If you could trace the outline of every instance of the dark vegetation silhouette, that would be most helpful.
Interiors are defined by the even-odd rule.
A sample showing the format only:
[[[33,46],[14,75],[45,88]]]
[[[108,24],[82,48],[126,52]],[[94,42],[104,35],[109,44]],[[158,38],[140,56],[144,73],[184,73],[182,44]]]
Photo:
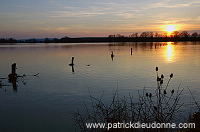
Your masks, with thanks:
[[[18,41],[16,39],[12,38],[0,38],[0,43],[17,43]]]
[[[180,84],[177,89],[169,85],[169,84],[174,75],[172,72],[168,77],[164,77],[164,74],[159,75],[158,71],[158,67],[156,67],[156,78],[157,86],[154,91],[149,91],[144,88],[142,92],[138,92],[139,97],[137,102],[131,94],[129,97],[119,97],[118,91],[115,92],[112,98],[109,103],[103,102],[103,94],[101,98],[93,97],[90,93],[91,105],[83,103],[85,110],[79,111],[73,113],[74,117],[75,124],[81,131],[88,132],[96,132],[107,131],[107,128],[87,128],[85,123],[109,123],[113,124],[120,123],[130,123],[128,122],[137,123],[137,122],[144,123],[154,123],[152,122],[160,123],[164,123],[168,124],[169,123],[180,122],[181,113],[180,109],[188,104],[180,103],[180,99],[183,91],[183,89],[180,89]],[[196,123],[196,128],[187,129],[171,128],[159,127],[161,128],[135,128],[127,129],[122,127],[120,128],[112,128],[108,131],[119,132],[130,132],[140,131],[149,132],[154,132],[165,131],[163,132],[176,131],[184,132],[189,131],[198,131],[200,130],[199,126],[200,122],[200,112],[196,112],[190,117],[184,117],[185,121],[191,123]],[[199,109],[199,105],[194,98],[195,104]],[[168,78],[165,84],[164,82],[165,78]],[[194,97],[192,93],[190,94]]]
[[[83,42],[81,43],[94,42],[159,42],[178,41],[200,41],[200,34],[199,34],[196,32],[192,33],[188,33],[188,31],[183,31],[181,32],[177,31],[173,31],[169,36],[167,32],[162,33],[144,32],[140,33],[134,33],[130,35],[127,36],[119,34],[113,35],[108,35],[108,37],[87,37],[77,38],[73,38],[66,36],[59,39],[60,38],[52,38],[36,39],[34,38],[22,40],[17,40],[13,38],[0,38],[0,43],[76,43]]]

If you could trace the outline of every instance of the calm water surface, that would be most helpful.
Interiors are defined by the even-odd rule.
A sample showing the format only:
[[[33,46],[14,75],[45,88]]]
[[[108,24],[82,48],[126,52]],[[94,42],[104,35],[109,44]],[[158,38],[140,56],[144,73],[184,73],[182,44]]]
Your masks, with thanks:
[[[114,91],[118,90],[121,97],[131,95],[137,99],[138,97],[138,90],[141,91],[145,88],[149,91],[155,90],[156,86],[156,76],[155,67],[159,66],[159,73],[165,75],[166,82],[172,72],[174,76],[169,86],[169,90],[176,89],[181,83],[181,89],[185,89],[181,98],[181,102],[191,102],[192,99],[187,87],[192,91],[197,101],[200,99],[200,53],[200,42],[180,42],[176,43],[170,42],[164,42],[160,43],[111,43],[69,44],[26,44],[4,45],[0,45],[0,78],[6,78],[1,80],[3,85],[11,85],[8,81],[7,77],[11,72],[11,64],[17,63],[17,73],[21,75],[25,74],[24,79],[18,79],[17,86],[17,91],[11,86],[4,86],[0,88],[0,131],[18,131],[22,132],[33,131],[74,131],[72,112],[83,108],[83,102],[89,103],[89,93],[98,98],[103,95],[104,101],[111,99]],[[73,70],[69,65],[72,56],[75,57]],[[111,51],[113,51],[115,56],[111,60]],[[39,72],[39,77],[31,76]],[[132,56],[130,51],[131,47],[133,50]],[[198,109],[190,109],[194,111]]]

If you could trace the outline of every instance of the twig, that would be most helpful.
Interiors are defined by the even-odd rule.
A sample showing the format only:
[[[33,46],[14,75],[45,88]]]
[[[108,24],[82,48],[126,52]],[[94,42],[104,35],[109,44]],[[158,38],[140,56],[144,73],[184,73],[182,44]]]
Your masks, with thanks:
[[[194,101],[195,101],[195,103],[197,106],[200,111],[200,108],[198,104],[193,95],[190,89],[188,88],[190,87],[187,87],[189,91],[192,96]]]

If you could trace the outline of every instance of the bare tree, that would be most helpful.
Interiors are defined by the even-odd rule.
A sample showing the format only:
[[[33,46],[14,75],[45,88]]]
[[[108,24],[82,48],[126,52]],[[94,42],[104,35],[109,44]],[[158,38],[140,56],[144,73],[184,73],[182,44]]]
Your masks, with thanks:
[[[181,37],[185,37],[185,38],[189,37],[190,33],[189,35],[188,31],[182,31],[180,34]]]
[[[134,33],[130,36],[133,37],[135,38],[138,37],[138,33]]]
[[[149,37],[153,38],[154,34],[153,32],[149,32]]]
[[[194,34],[193,32],[191,36],[196,38],[198,35],[197,31],[196,33],[195,31]]]
[[[164,32],[163,35],[163,37],[167,37],[168,33],[169,32]]]
[[[173,37],[178,37],[179,33],[178,31],[173,31],[172,33]]]

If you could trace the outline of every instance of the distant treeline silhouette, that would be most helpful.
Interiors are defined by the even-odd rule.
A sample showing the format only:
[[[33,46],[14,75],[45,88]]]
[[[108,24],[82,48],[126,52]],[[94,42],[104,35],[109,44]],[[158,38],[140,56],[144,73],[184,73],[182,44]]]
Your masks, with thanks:
[[[177,41],[200,41],[200,34],[199,34],[196,32],[190,34],[188,31],[183,31],[181,32],[177,31],[173,31],[173,32],[169,34],[168,32],[160,33],[146,32],[138,33],[134,33],[130,35],[127,36],[119,34],[114,35],[110,35],[107,37],[89,37],[75,38],[71,38],[67,36],[60,38],[51,38],[37,39],[33,38],[31,39],[17,40],[13,38],[0,38],[0,43],[78,43],[83,42],[81,43],[94,42],[158,42]]]

